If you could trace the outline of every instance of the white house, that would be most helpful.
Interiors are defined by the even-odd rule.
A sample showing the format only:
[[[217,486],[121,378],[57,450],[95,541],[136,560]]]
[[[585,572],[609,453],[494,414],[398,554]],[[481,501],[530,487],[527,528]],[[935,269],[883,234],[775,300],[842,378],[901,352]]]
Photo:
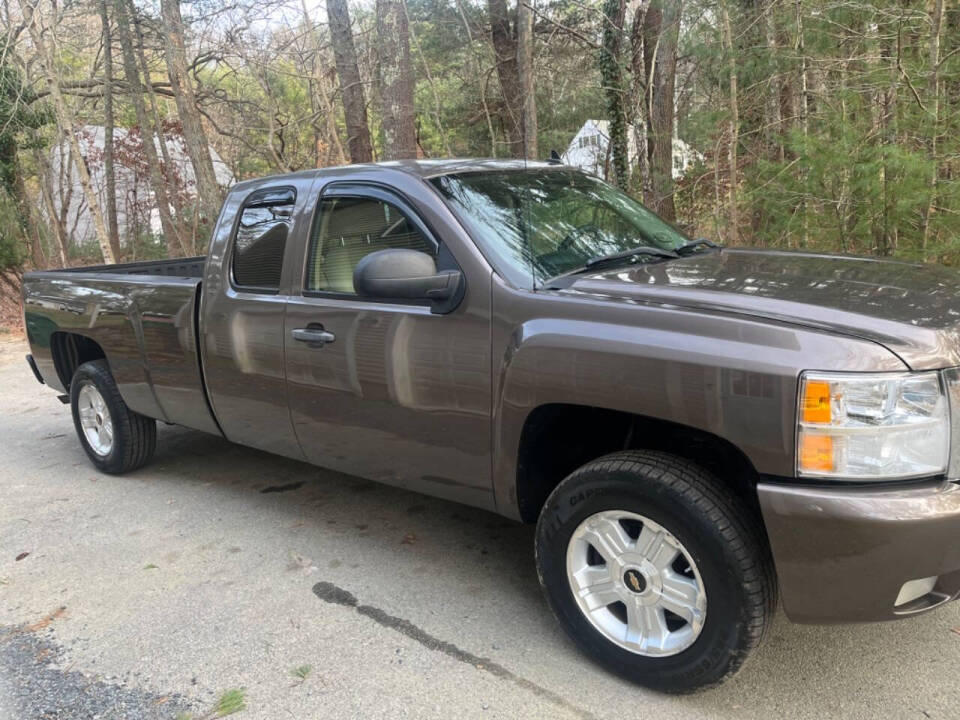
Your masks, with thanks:
[[[611,165],[611,160],[608,156],[609,140],[609,121],[589,119],[585,122],[561,157],[565,164],[577,167],[603,178],[607,178],[607,170]],[[701,160],[703,156],[682,140],[674,138],[672,143],[673,147],[673,162],[672,173],[674,179],[679,179],[696,161]],[[629,162],[634,163],[637,158],[637,149],[632,125],[627,127]]]
[[[129,137],[126,129],[114,128],[114,167],[119,238],[123,246],[131,236],[146,232],[160,234],[161,229],[157,207],[149,180],[145,157],[137,136]],[[62,213],[66,206],[67,230],[77,246],[96,243],[96,230],[72,159],[69,140],[65,138],[50,150],[53,202],[57,213]],[[106,133],[103,126],[85,125],[78,130],[78,142],[102,211],[105,212],[106,179],[103,160]],[[168,133],[165,139],[171,167],[167,173],[172,179],[167,190],[177,193],[186,204],[196,197],[195,175],[181,135]],[[232,172],[212,147],[210,151],[218,183],[225,188],[235,181]],[[159,140],[154,140],[158,156],[162,157]],[[41,205],[41,212],[46,213],[46,208]]]

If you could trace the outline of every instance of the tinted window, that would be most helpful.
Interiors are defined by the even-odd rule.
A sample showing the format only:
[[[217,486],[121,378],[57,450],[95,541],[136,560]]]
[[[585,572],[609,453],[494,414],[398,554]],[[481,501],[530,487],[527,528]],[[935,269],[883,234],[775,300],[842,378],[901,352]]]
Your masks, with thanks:
[[[279,288],[285,244],[291,224],[295,195],[291,189],[263,191],[254,194],[246,203],[241,215],[234,241],[233,262],[233,281],[239,286],[260,289],[275,290]]]
[[[311,236],[308,270],[307,290],[354,294],[353,271],[359,260],[371,252],[391,248],[408,248],[435,255],[434,246],[396,206],[376,199],[357,197],[335,197],[321,201],[319,215]]]

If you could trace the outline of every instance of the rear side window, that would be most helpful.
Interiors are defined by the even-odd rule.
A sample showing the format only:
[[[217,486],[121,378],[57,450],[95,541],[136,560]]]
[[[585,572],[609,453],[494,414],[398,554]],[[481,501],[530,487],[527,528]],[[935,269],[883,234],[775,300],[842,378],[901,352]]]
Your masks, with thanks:
[[[240,287],[259,290],[275,291],[279,289],[285,245],[291,225],[295,199],[295,192],[291,187],[258,191],[248,198],[241,213],[233,245],[232,271],[235,284]]]

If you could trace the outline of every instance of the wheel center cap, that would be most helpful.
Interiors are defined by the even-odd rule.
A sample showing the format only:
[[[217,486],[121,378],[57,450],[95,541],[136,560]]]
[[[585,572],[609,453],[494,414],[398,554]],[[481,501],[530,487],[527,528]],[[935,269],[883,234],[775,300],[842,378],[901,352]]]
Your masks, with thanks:
[[[647,583],[646,579],[642,573],[635,569],[628,569],[623,576],[623,581],[626,587],[631,591],[635,593],[641,593],[646,589]]]

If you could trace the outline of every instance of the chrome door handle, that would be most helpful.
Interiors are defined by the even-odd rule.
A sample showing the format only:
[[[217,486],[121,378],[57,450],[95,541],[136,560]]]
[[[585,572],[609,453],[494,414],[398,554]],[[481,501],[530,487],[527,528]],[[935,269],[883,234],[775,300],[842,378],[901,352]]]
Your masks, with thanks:
[[[323,329],[314,327],[309,327],[305,328],[297,328],[292,331],[292,336],[294,340],[307,343],[311,347],[315,347],[319,348],[335,341],[335,335],[332,333]]]

